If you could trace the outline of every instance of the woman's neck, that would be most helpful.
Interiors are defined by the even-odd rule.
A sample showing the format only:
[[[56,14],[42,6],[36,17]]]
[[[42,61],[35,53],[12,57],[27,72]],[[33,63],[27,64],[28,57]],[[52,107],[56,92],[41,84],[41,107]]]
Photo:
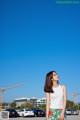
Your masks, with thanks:
[[[57,81],[53,81],[53,86],[56,87],[60,84],[57,83]]]

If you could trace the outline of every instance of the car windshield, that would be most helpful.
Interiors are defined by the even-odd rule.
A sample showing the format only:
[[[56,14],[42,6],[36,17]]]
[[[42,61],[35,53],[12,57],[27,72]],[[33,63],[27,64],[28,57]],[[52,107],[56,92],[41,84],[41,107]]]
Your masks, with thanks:
[[[26,109],[28,110],[24,110],[27,111],[32,111],[30,109]]]

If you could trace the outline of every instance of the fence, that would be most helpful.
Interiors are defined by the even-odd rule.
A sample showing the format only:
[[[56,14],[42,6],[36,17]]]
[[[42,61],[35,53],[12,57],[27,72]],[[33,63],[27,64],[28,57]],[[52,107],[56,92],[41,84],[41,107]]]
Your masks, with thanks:
[[[9,120],[9,112],[7,111],[1,111],[0,114],[0,120]]]

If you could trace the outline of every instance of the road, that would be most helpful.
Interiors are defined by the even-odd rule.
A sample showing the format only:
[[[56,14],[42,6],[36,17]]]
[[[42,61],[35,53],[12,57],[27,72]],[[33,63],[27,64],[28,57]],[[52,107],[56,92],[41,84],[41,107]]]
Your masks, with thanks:
[[[31,117],[33,118],[29,117],[24,118],[20,117],[17,117],[19,118],[11,118],[8,120],[45,120],[45,118],[43,117]],[[78,115],[67,115],[67,120],[80,120],[80,114]]]

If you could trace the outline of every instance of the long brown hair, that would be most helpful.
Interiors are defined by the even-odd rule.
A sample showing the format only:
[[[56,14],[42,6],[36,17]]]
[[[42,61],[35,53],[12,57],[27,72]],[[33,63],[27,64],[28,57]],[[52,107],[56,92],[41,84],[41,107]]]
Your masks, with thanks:
[[[45,82],[44,89],[45,92],[52,93],[54,92],[52,88],[53,84],[52,80],[51,80],[53,77],[53,72],[57,73],[55,71],[51,71],[47,73]]]

